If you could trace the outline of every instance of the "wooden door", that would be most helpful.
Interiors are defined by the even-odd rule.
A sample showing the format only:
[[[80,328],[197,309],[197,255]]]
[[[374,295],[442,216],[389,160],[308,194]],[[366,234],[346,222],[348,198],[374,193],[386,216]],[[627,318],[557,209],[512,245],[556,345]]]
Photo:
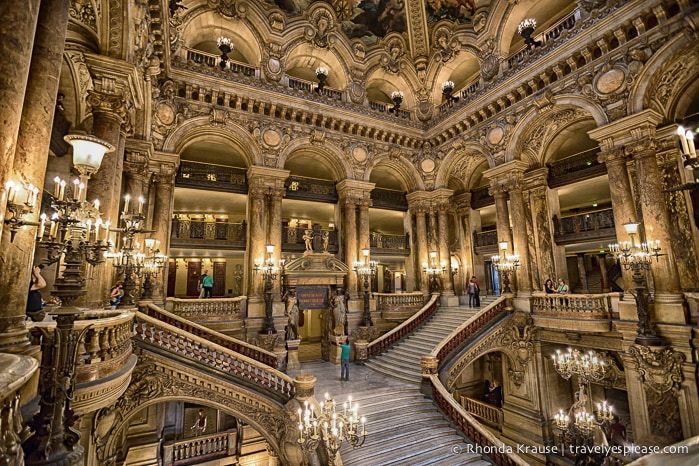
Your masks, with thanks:
[[[167,291],[166,294],[167,297],[174,297],[175,293],[176,277],[176,270],[177,268],[175,260],[170,260],[168,263]]]
[[[199,291],[197,291],[197,286],[200,280],[201,272],[201,262],[192,262],[187,262],[187,296],[199,296]]]
[[[213,276],[214,280],[213,289],[213,296],[226,296],[226,262],[213,262]]]

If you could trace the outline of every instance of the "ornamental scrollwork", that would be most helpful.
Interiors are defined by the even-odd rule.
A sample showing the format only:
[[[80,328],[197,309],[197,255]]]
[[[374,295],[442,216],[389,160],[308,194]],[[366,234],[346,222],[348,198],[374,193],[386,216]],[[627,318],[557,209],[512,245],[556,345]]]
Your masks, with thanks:
[[[684,378],[682,374],[682,365],[687,358],[684,354],[667,347],[656,350],[650,347],[641,345],[633,345],[628,348],[628,353],[632,356],[635,367],[638,371],[641,382],[656,393],[661,394],[671,391],[676,394],[679,391]]]
[[[336,33],[337,25],[333,15],[330,11],[324,8],[317,8],[311,15],[309,19],[309,24],[304,31],[304,35],[307,41],[319,48],[327,48],[333,45],[337,41]]]
[[[395,74],[399,73],[402,67],[402,61],[406,54],[405,50],[405,46],[402,40],[397,37],[394,37],[387,42],[385,46],[385,53],[381,56],[380,61],[382,66],[385,71]]]
[[[441,26],[435,30],[433,37],[435,47],[437,51],[434,56],[435,60],[446,63],[453,59],[460,49],[460,42],[455,38],[454,33],[451,29],[445,26]]]

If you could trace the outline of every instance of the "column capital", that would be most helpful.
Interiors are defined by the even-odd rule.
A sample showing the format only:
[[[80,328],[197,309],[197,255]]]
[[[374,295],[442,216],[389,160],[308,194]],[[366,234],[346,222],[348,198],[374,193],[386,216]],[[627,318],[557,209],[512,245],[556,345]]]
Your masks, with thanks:
[[[110,114],[118,118],[122,122],[124,121],[127,113],[125,103],[126,101],[121,94],[99,92],[94,90],[88,90],[87,102],[92,108],[92,113],[105,113]]]
[[[470,191],[469,192],[465,192],[452,197],[453,202],[456,208],[458,213],[462,215],[468,213],[471,208],[471,199],[472,195]]]
[[[180,162],[178,154],[174,154],[163,152],[152,152],[148,161],[148,170],[153,173],[154,176],[158,183],[165,183],[174,185],[175,179]]]
[[[625,164],[628,159],[628,155],[625,150],[621,147],[615,147],[612,145],[601,151],[598,156],[598,161],[607,165],[616,164]]]
[[[602,149],[607,150],[620,147],[628,144],[640,137],[653,137],[657,126],[663,121],[662,115],[652,109],[648,109],[615,121],[587,132],[590,138],[599,142]]]
[[[142,109],[145,101],[143,79],[142,74],[139,69],[135,64],[116,59],[103,55],[99,55],[90,53],[86,53],[84,57],[91,74],[96,91],[105,94],[118,94],[124,96],[129,105],[137,109]]]
[[[361,200],[371,200],[371,191],[376,187],[375,183],[356,180],[345,179],[337,183],[336,188],[339,198],[353,198]]]
[[[538,188],[547,187],[548,180],[549,168],[547,167],[543,167],[541,168],[535,169],[527,172],[524,176],[524,180],[525,186],[527,190],[533,190]]]
[[[263,190],[267,193],[272,194],[272,191],[285,190],[285,183],[290,174],[290,170],[285,170],[262,166],[251,166],[247,172],[247,177],[249,188],[251,193],[255,190]]]

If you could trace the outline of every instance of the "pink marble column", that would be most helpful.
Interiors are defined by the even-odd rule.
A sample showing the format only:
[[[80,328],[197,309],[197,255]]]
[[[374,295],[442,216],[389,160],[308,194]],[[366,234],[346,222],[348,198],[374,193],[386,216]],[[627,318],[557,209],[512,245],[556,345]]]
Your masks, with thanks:
[[[255,264],[265,260],[266,256],[266,219],[267,215],[266,208],[266,188],[262,187],[258,187],[250,185],[248,199],[248,238],[247,242],[248,246],[248,261],[251,271]],[[249,276],[247,295],[250,303],[262,302],[264,298],[263,280],[259,273],[251,272]]]
[[[14,113],[21,112],[13,157],[0,170],[0,178],[8,176],[16,183],[25,187],[31,185],[42,189],[49,155],[49,147],[59,81],[69,13],[69,0],[59,0],[51,2],[43,2],[39,12],[35,38],[14,45],[15,50],[7,51],[0,42],[3,58],[13,65],[13,71],[6,70],[7,75],[1,77],[0,95],[10,100],[23,97],[24,104],[12,109],[3,108],[9,101],[0,102],[0,109],[3,113],[0,125],[0,144],[7,142],[5,132]],[[0,310],[0,347],[10,351],[21,351],[28,343],[24,324],[28,293],[19,289],[28,291],[35,250],[36,227],[25,227],[18,229],[13,242],[9,241],[9,228],[5,228],[0,253]],[[34,23],[30,27],[25,23],[6,23],[11,20],[36,22],[34,1],[17,6],[12,2],[6,2],[24,11],[4,12],[6,5],[0,6],[0,12],[5,23],[13,25],[6,30],[16,34],[34,33]],[[24,56],[22,63],[12,63],[12,57],[27,52],[24,47],[31,47],[32,41],[31,64],[28,75],[26,91],[20,95],[17,87],[10,84],[30,61],[28,55]],[[24,216],[24,220],[37,221],[42,208],[40,194],[33,213]],[[23,188],[17,198],[17,202],[25,202],[25,192]],[[23,24],[28,27],[28,31],[15,31]],[[0,41],[9,39],[5,33],[0,33]],[[48,300],[50,290],[46,289],[42,291]],[[4,159],[5,151],[0,152],[0,160]],[[5,189],[7,177],[0,184]],[[4,213],[5,202],[0,202]]]
[[[13,163],[27,85],[39,12],[40,0],[3,0],[0,4],[0,13],[4,26],[0,30],[0,54],[3,58],[0,68],[0,136],[0,199],[6,199],[6,185],[12,175]],[[6,205],[4,201],[0,203],[0,219],[4,219]],[[63,47],[65,32],[54,39]],[[4,333],[3,328],[7,325],[0,322],[0,332]],[[53,111],[54,105],[48,107]]]

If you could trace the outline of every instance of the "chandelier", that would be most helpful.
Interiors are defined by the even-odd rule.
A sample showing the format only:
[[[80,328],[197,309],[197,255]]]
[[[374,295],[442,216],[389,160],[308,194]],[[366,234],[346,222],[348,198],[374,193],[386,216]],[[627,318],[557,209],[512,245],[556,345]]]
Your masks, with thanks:
[[[304,409],[298,408],[298,421],[299,437],[297,441],[306,455],[315,450],[321,442],[328,454],[329,464],[334,465],[336,456],[343,442],[347,443],[354,448],[358,448],[364,444],[366,437],[366,417],[359,417],[358,410],[358,403],[353,403],[351,394],[342,406],[342,411],[338,410],[334,400],[326,393],[324,402],[320,402],[320,412],[316,413],[312,404],[304,401]]]
[[[217,45],[219,49],[222,53],[220,57],[221,59],[219,66],[223,69],[225,68],[229,59],[228,55],[233,49],[233,44],[230,38],[221,36],[217,40]]]
[[[507,252],[508,246],[508,241],[501,241],[499,244],[500,254],[491,256],[492,265],[498,272],[502,273],[503,279],[503,293],[511,293],[510,284],[510,272],[516,271],[516,270],[520,265],[520,260],[518,254],[510,254]]]
[[[551,356],[553,365],[557,373],[566,380],[570,379],[572,375],[575,375],[581,380],[586,383],[592,380],[598,381],[604,379],[606,370],[604,362],[592,351],[583,354],[579,350],[568,348],[568,352],[564,353],[557,349],[556,354]]]
[[[430,287],[430,292],[440,292],[439,276],[446,271],[446,266],[443,264],[438,264],[436,259],[437,255],[437,251],[429,251],[429,263],[423,263],[423,271],[429,278]]]

